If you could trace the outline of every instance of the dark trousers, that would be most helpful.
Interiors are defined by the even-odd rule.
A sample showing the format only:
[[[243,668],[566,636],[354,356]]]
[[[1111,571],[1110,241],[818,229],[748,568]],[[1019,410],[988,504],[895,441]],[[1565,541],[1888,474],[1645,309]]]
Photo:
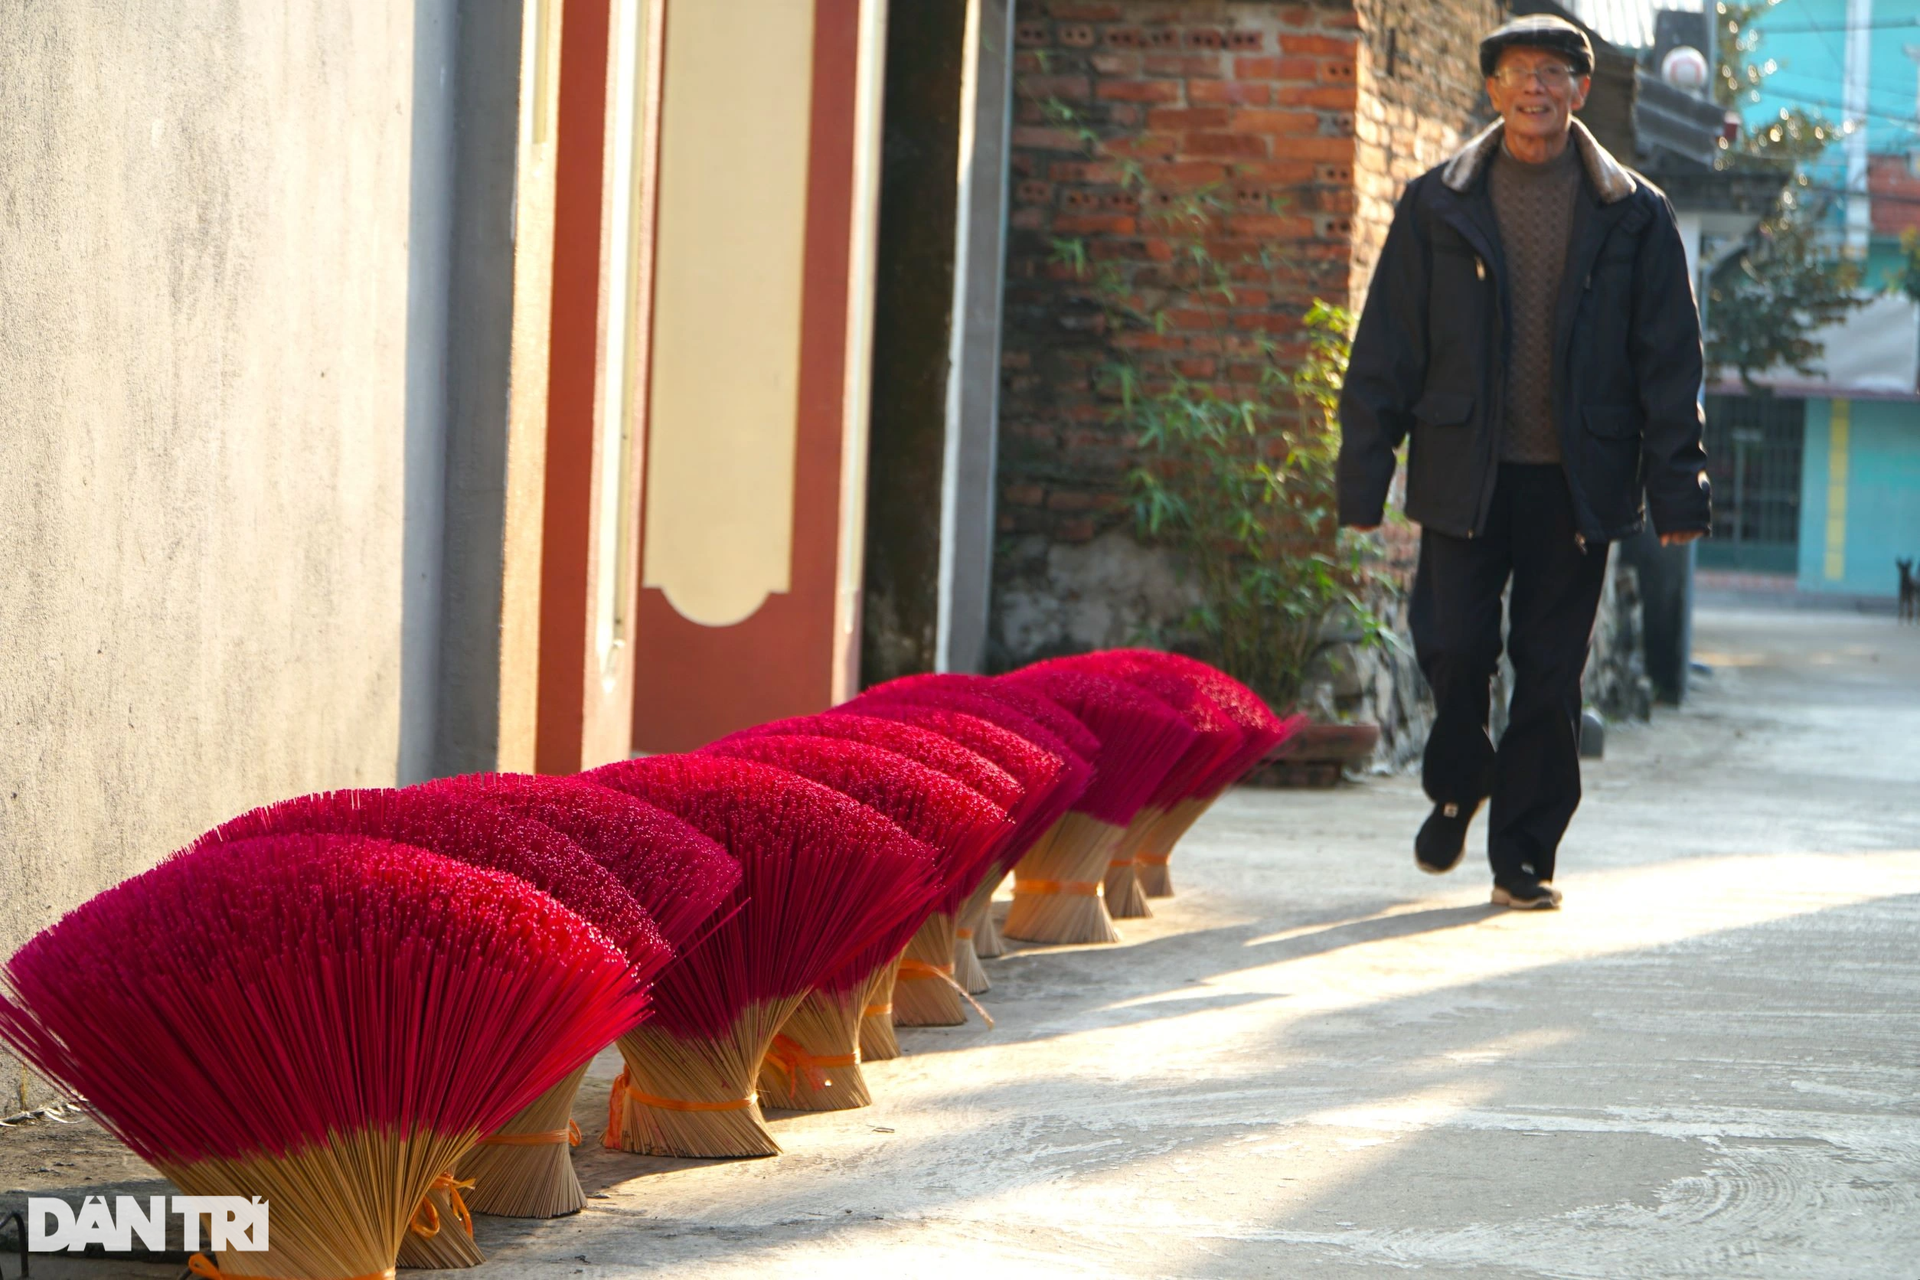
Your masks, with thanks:
[[[1558,465],[1501,464],[1485,535],[1467,539],[1424,530],[1410,620],[1418,660],[1434,695],[1437,715],[1422,762],[1424,789],[1433,801],[1471,803],[1491,797],[1488,855],[1497,881],[1524,869],[1544,880],[1553,878],[1557,847],[1581,797],[1578,743],[1582,677],[1606,569],[1607,545],[1579,546],[1566,478]],[[1508,644],[1515,677],[1506,728],[1496,749],[1489,735],[1490,686],[1502,648],[1502,593],[1512,579]]]

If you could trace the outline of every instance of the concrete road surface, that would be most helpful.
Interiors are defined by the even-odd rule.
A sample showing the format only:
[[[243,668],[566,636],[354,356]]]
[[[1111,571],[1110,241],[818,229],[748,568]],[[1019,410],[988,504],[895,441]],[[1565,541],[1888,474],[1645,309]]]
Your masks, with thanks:
[[[577,1160],[592,1201],[579,1217],[537,1225],[482,1219],[481,1238],[493,1258],[472,1277],[606,1278],[669,1272],[678,1280],[871,1276],[1340,1277],[1410,1272],[1481,1277],[1920,1277],[1920,628],[1839,614],[1706,612],[1695,641],[1714,671],[1685,710],[1611,733],[1561,857],[1562,912],[1520,915],[1489,908],[1479,822],[1466,867],[1440,880],[1415,871],[1409,841],[1426,805],[1411,779],[1376,779],[1331,793],[1239,793],[1222,802],[1175,856],[1176,897],[1114,947],[1030,950],[990,964],[995,1026],[902,1033],[909,1057],[868,1066],[877,1104],[859,1112],[774,1118],[784,1156],[736,1164],[643,1160],[582,1146]],[[577,1113],[590,1134],[602,1127],[610,1062],[602,1059]]]

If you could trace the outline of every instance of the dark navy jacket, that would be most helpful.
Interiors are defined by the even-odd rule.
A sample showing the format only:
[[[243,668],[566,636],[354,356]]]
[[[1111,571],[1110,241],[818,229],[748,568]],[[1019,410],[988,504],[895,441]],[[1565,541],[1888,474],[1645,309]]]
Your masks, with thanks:
[[[1510,332],[1507,270],[1486,179],[1503,127],[1496,122],[1447,162],[1410,183],[1399,203],[1359,323],[1340,403],[1339,514],[1343,525],[1380,524],[1399,445],[1410,438],[1405,509],[1410,518],[1440,533],[1472,537],[1484,531],[1497,469]],[[1563,459],[1579,531],[1589,541],[1613,541],[1640,531],[1650,509],[1656,531],[1670,533],[1711,527],[1699,398],[1703,363],[1699,319],[1677,221],[1665,194],[1622,166],[1575,120],[1572,140],[1584,164],[1555,320],[1552,385]]]

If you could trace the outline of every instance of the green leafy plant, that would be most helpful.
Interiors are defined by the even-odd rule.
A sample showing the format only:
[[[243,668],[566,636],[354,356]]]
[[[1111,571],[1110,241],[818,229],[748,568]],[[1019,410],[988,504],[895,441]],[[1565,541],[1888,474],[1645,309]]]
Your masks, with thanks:
[[[1145,285],[1114,261],[1095,263],[1082,239],[1055,240],[1055,262],[1085,284],[1102,309],[1112,357],[1096,374],[1112,420],[1130,430],[1138,455],[1128,479],[1137,530],[1143,540],[1172,549],[1198,593],[1199,604],[1153,639],[1186,649],[1247,683],[1278,708],[1294,706],[1334,619],[1340,640],[1380,641],[1385,631],[1365,604],[1371,541],[1341,532],[1336,519],[1337,399],[1346,367],[1352,319],[1344,310],[1316,300],[1303,318],[1300,340],[1289,346],[1233,325],[1231,312],[1242,284],[1234,261],[1222,260],[1212,247],[1227,207],[1213,192],[1161,193],[1150,189],[1137,165],[1122,166],[1122,185],[1151,213],[1144,219],[1169,256],[1157,282]],[[1186,355],[1168,355],[1160,341],[1178,311]],[[1268,274],[1276,265],[1263,255],[1258,265]]]
[[[1812,335],[1819,327],[1837,323],[1867,300],[1859,291],[1861,272],[1856,262],[1828,257],[1819,242],[1817,217],[1797,204],[1786,204],[1761,221],[1744,245],[1713,272],[1708,287],[1709,330],[1706,355],[1711,375],[1722,369],[1735,369],[1748,389],[1753,389],[1753,376],[1781,364],[1805,376],[1816,373],[1815,363],[1824,354],[1824,344]]]
[[[1718,160],[1719,169],[1778,174],[1785,188],[1776,204],[1737,251],[1717,264],[1707,288],[1707,364],[1710,379],[1731,368],[1750,392],[1758,390],[1752,379],[1764,370],[1781,365],[1808,376],[1823,353],[1823,343],[1812,335],[1865,303],[1858,266],[1826,251],[1818,231],[1828,202],[1808,199],[1811,182],[1801,166],[1816,159],[1852,126],[1836,126],[1817,112],[1797,107],[1780,110],[1776,118],[1743,129]],[[1765,80],[1778,69],[1775,61],[1758,56],[1763,33],[1754,21],[1781,0],[1736,0],[1717,5],[1715,100],[1729,109],[1760,100]]]

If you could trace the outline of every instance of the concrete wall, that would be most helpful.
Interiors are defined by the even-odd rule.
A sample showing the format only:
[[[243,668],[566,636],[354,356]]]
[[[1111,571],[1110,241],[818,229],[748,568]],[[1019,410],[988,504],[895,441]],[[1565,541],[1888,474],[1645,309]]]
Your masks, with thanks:
[[[1897,597],[1898,581],[1894,559],[1920,558],[1920,405],[1907,401],[1809,399],[1802,484],[1799,585],[1802,590],[1885,597]]]
[[[0,406],[5,405],[0,488],[0,955],[77,903],[239,809],[311,788],[389,783],[428,768],[433,744],[444,403],[453,0],[413,8],[360,0],[113,5],[55,0],[0,10]],[[0,1112],[14,1099],[10,1073],[0,1068]]]

